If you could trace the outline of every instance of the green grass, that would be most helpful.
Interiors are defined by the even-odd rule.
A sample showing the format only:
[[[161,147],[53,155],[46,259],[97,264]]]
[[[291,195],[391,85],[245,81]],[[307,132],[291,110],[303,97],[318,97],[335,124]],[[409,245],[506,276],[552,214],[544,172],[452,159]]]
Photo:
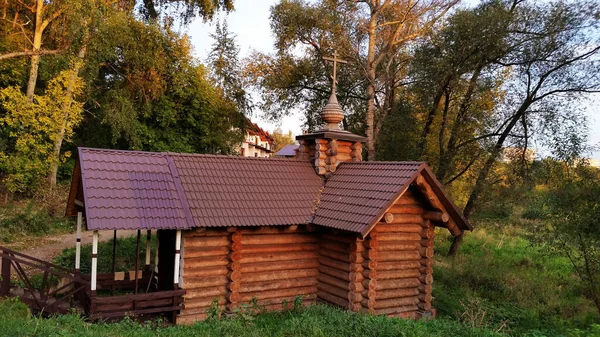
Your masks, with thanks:
[[[454,318],[466,324],[499,330],[518,335],[530,331],[545,331],[553,335],[565,334],[576,329],[586,329],[595,323],[599,323],[600,319],[591,302],[583,294],[579,286],[580,282],[574,274],[569,261],[565,258],[544,254],[539,247],[529,244],[526,229],[531,227],[528,219],[515,222],[510,220],[498,220],[478,221],[476,230],[467,236],[458,256],[450,259],[444,256],[450,245],[450,237],[441,231],[435,240],[436,260],[434,270],[434,287],[435,305],[439,316],[447,319]]]
[[[17,248],[28,246],[32,242],[43,236],[62,234],[71,232],[75,229],[74,222],[70,219],[65,218],[62,214],[52,215],[44,206],[32,200],[12,202],[0,208],[0,243],[17,245]]]

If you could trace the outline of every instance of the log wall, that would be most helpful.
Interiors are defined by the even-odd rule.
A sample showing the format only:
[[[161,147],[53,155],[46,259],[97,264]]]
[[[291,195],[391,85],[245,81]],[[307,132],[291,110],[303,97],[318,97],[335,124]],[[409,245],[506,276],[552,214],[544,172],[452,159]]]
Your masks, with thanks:
[[[365,287],[363,273],[363,268],[362,264],[364,260],[363,254],[365,249],[362,240],[358,239],[356,235],[340,233],[333,233],[330,231],[324,230],[319,233],[318,283],[317,285],[318,291],[317,296],[319,300],[353,311],[358,311],[362,309],[361,302],[363,299],[362,293]]]
[[[183,287],[186,291],[184,298],[184,308],[177,319],[177,323],[186,324],[207,318],[207,311],[215,299],[220,309],[226,309],[229,281],[232,274],[230,271],[232,267],[230,250],[233,235],[224,228],[207,229],[200,228],[190,231],[185,231],[183,235]]]
[[[262,310],[279,310],[293,307],[295,299],[301,296],[303,305],[313,304],[317,296],[318,252],[318,237],[297,226],[282,227],[201,228],[185,232],[184,237],[183,286],[187,291],[184,297],[184,308],[178,318],[178,322],[184,324],[204,319],[208,316],[207,312],[215,299],[220,310],[232,311],[244,304],[257,303]]]
[[[374,228],[365,241],[365,258],[364,267],[365,284],[376,283],[371,289],[363,291],[362,309],[378,315],[383,314],[390,316],[409,318],[431,317],[434,313],[431,306],[432,294],[433,225],[429,221],[422,218],[422,214],[426,211],[418,198],[409,190],[389,209],[387,214],[391,213],[386,222],[383,218]]]

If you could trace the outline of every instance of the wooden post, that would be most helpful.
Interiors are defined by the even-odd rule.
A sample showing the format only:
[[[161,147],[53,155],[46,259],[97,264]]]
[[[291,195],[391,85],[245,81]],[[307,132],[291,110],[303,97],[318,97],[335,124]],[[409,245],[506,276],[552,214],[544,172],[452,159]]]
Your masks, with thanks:
[[[10,278],[11,260],[8,259],[6,255],[1,259],[2,263],[1,270],[2,282],[0,285],[0,296],[7,296],[9,295],[10,287]]]
[[[98,230],[94,230],[96,231],[93,231],[92,244],[92,255],[91,276],[91,290],[94,294],[96,290],[97,272],[97,261],[98,247],[98,243],[99,235]]]
[[[151,255],[151,230],[147,230],[146,242],[145,265],[145,269],[148,270],[150,269]]]
[[[174,290],[176,290],[179,288],[180,268],[180,260],[181,238],[181,230],[177,230],[176,235],[175,251],[174,276]]]
[[[134,272],[135,274],[134,278],[135,282],[135,287],[134,294],[138,294],[139,286],[139,277],[138,273],[139,267],[139,260],[140,260],[139,256],[140,250],[141,230],[137,229],[136,250],[136,255],[135,268]],[[136,304],[134,300],[133,308],[134,306],[134,311],[136,308]]]
[[[113,242],[112,261],[112,271],[113,275],[115,274],[116,270],[116,248],[117,234],[117,230],[115,229],[113,233]]]
[[[81,246],[81,240],[82,218],[82,212],[78,212],[77,217],[76,243],[75,270],[76,274],[80,272]]]
[[[232,311],[240,306],[240,295],[239,290],[241,286],[241,273],[239,259],[240,261],[242,242],[241,244],[242,234],[237,227],[229,228],[230,234],[230,247],[229,262],[228,266],[229,272],[228,276],[229,280],[229,285],[230,292],[227,297],[228,301],[228,310]]]

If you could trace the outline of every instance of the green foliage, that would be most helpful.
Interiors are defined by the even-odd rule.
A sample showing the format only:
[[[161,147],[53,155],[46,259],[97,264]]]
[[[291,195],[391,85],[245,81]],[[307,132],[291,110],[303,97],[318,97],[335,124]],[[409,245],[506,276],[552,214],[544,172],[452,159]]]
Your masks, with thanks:
[[[116,272],[135,270],[137,240],[136,235],[124,238],[118,238],[116,242]],[[113,240],[100,242],[98,246],[98,273],[112,273],[112,268]],[[75,248],[69,248],[64,250],[54,258],[53,263],[73,270],[75,266]],[[81,251],[81,264],[80,269],[82,273],[91,273],[91,257],[92,245],[83,245]],[[142,235],[140,241],[140,251],[139,266],[142,266],[145,260],[145,251],[146,236]],[[156,242],[156,235],[153,235],[151,252],[155,252]],[[155,257],[151,255],[151,260]]]
[[[68,220],[61,216],[57,217],[51,215],[46,207],[41,206],[39,202],[31,200],[27,202],[16,202],[0,208],[0,242],[9,243],[14,242],[27,241],[44,235],[65,233],[71,231],[74,227],[72,221]]]
[[[41,180],[45,177],[51,161],[53,145],[59,134],[62,123],[58,122],[64,120],[65,114],[69,116],[65,131],[65,139],[70,139],[73,129],[81,120],[82,108],[83,104],[66,97],[65,92],[69,81],[73,75],[73,70],[66,70],[50,81],[45,94],[41,96],[35,95],[33,102],[28,102],[27,98],[17,87],[9,87],[0,90],[0,105],[4,108],[0,112],[0,123],[8,137],[4,153],[0,153],[0,173],[3,177],[2,184],[5,189],[10,192],[30,192],[41,184]],[[83,82],[77,79],[74,88],[75,97],[81,94]],[[68,111],[64,111],[64,107],[69,107]],[[69,157],[69,152],[64,154]]]

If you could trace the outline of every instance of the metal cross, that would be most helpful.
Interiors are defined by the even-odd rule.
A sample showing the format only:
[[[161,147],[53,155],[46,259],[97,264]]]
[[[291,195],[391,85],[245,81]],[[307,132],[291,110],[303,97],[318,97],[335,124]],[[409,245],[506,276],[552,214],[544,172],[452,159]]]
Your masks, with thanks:
[[[333,63],[332,89],[333,90],[335,89],[337,82],[337,74],[336,70],[338,61],[340,63],[348,63],[348,61],[338,58],[339,54],[338,56],[337,50],[334,50],[333,57],[323,57],[324,60],[332,61]]]

